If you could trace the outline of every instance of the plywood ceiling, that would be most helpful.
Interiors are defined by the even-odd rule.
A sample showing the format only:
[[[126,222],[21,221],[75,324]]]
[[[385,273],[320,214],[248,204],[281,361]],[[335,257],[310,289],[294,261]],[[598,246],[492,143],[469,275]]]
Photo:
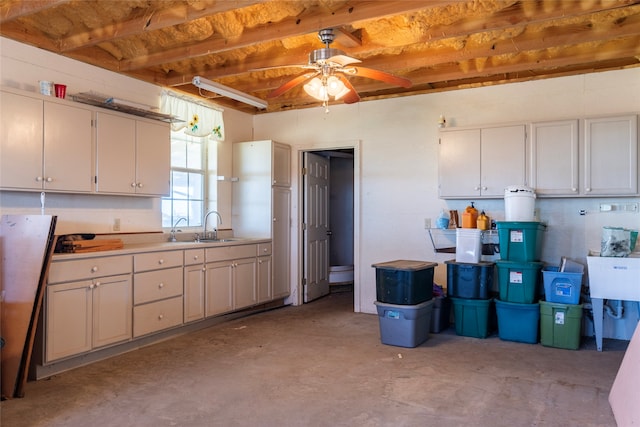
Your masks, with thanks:
[[[198,89],[191,84],[192,76],[199,75],[263,99],[272,91],[305,71],[288,65],[308,63],[308,52],[324,47],[316,35],[320,29],[333,28],[338,36],[332,46],[362,61],[360,65],[408,78],[414,85],[410,88],[402,88],[362,77],[348,77],[364,102],[370,100],[634,67],[640,66],[640,0],[483,0],[461,1],[414,0],[396,1],[327,0],[313,1],[206,0],[202,1],[114,0],[4,0],[0,5],[0,35],[122,74],[198,96]],[[253,113],[313,107],[321,104],[297,87],[269,101],[269,108],[263,111],[224,97],[213,98],[217,104]]]

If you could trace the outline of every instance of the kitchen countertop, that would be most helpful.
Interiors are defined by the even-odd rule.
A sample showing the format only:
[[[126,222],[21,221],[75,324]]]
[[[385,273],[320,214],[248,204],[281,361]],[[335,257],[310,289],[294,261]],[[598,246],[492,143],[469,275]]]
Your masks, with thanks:
[[[119,249],[91,252],[77,253],[54,253],[52,260],[54,261],[76,259],[82,259],[109,256],[134,254],[139,253],[174,250],[192,249],[231,246],[262,243],[267,243],[272,240],[268,238],[234,238],[230,240],[214,242],[210,241],[198,242],[192,240],[172,242],[166,241],[157,241],[138,243],[125,243],[123,248]]]

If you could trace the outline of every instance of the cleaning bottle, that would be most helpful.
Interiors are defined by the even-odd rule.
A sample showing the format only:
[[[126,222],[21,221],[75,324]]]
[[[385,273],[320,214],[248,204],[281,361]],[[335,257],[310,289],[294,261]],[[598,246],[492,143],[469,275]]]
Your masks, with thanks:
[[[491,225],[491,223],[490,218],[486,215],[484,209],[480,214],[477,219],[477,228],[481,230],[489,230]]]
[[[462,228],[477,228],[477,224],[478,210],[474,206],[474,202],[471,202],[471,206],[467,206],[463,214],[462,223]]]

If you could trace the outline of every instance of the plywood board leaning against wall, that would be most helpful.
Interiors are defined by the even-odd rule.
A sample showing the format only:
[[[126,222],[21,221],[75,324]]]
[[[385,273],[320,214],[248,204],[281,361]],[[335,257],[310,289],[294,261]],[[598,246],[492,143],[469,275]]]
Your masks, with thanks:
[[[57,217],[46,215],[3,215],[0,220],[0,291],[2,296],[0,333],[4,343],[1,353],[2,391],[2,399],[22,397],[23,389],[34,340],[35,328],[41,307],[48,270],[54,246],[54,234]]]

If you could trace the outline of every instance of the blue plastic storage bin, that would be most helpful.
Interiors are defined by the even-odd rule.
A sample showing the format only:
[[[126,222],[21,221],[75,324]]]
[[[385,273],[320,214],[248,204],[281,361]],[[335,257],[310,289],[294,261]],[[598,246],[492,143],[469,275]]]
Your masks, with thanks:
[[[540,308],[538,303],[531,304],[515,303],[507,302],[495,299],[496,308],[498,323],[498,336],[503,340],[520,342],[534,344],[538,342],[538,336],[540,316]]]
[[[579,304],[583,273],[577,273],[559,272],[559,267],[554,267],[550,266],[542,269],[545,297],[546,301],[555,303],[572,304],[572,305]]]

